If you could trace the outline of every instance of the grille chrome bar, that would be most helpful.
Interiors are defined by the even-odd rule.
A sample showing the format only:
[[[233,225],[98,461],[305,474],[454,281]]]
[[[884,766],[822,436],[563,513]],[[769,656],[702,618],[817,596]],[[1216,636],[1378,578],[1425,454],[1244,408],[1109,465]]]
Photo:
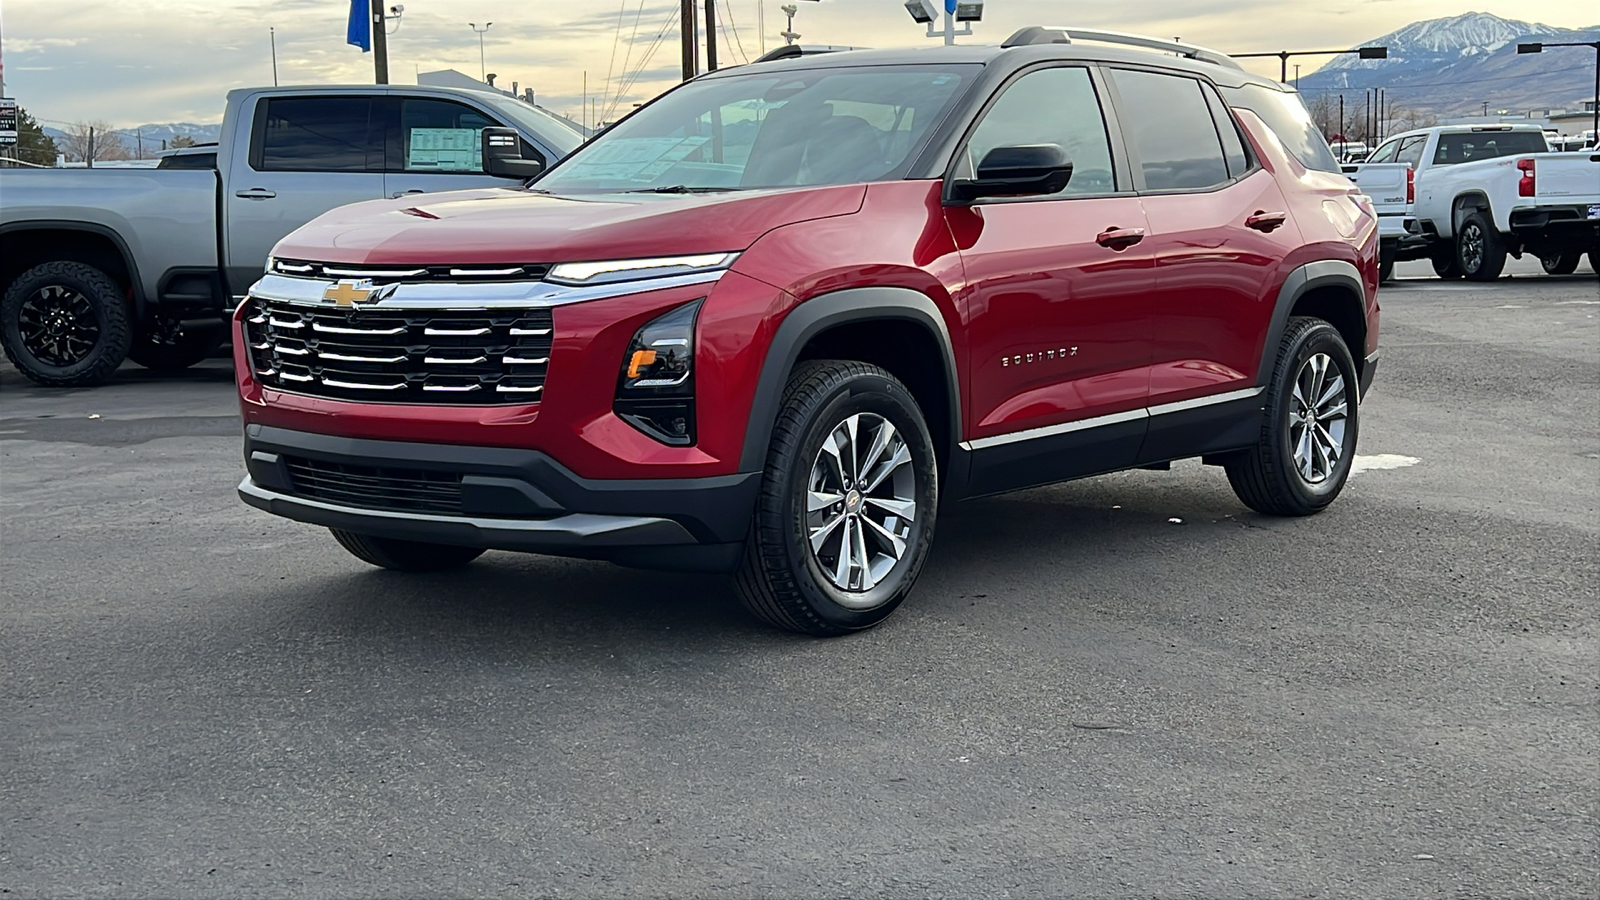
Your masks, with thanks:
[[[324,376],[321,381],[328,386],[356,390],[377,390],[386,391],[407,388],[406,382],[402,381],[398,383],[380,385],[355,382],[349,382]]]
[[[383,364],[402,362],[408,359],[406,355],[382,357],[367,357],[336,353],[318,350],[317,354],[320,359],[341,361]]]
[[[464,337],[477,336],[489,333],[491,329],[486,327],[465,329],[451,329],[428,327],[424,329],[424,334],[428,336],[460,336]]]
[[[282,320],[275,317],[269,316],[267,322],[271,325],[277,327],[296,329],[304,327],[303,321],[296,321]]]
[[[368,278],[405,278],[428,274],[427,269],[402,269],[392,270],[370,269],[343,269],[324,266],[322,270],[325,275],[338,277],[367,279]]]
[[[481,390],[482,385],[475,383],[466,385],[445,385],[425,384],[422,389],[426,392],[445,392],[460,393],[471,392]]]
[[[402,333],[407,329],[403,326],[389,329],[366,329],[327,325],[320,323],[313,323],[313,330],[322,333],[360,335],[392,335]]]
[[[284,380],[298,382],[311,382],[314,380],[312,376],[288,372],[281,372],[278,377]],[[266,375],[266,371],[259,374]]]
[[[526,364],[530,365],[543,364],[548,363],[548,357],[534,358],[521,358],[508,355],[502,357],[502,363],[507,364]]]
[[[462,359],[456,359],[428,356],[423,359],[425,363],[431,365],[473,365],[487,362],[488,357],[481,355],[472,358]]]
[[[513,327],[508,333],[513,336],[540,336],[550,334],[551,330],[547,328],[539,329],[526,329]]]
[[[527,386],[499,385],[495,388],[498,392],[509,393],[534,393],[542,391],[542,386]]]

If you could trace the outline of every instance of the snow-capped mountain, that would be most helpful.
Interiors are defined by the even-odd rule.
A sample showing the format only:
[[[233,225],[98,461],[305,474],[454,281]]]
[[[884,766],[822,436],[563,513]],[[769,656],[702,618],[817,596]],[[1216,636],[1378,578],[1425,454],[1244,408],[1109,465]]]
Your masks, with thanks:
[[[1361,46],[1386,46],[1390,56],[1383,60],[1362,60],[1353,55],[1339,56],[1299,80],[1299,88],[1309,102],[1320,96],[1344,95],[1347,102],[1360,104],[1367,88],[1385,88],[1389,103],[1437,115],[1456,115],[1488,109],[1520,111],[1577,108],[1594,97],[1594,53],[1584,48],[1552,48],[1541,54],[1517,55],[1515,44],[1534,41],[1594,41],[1600,34],[1600,26],[1576,31],[1497,17],[1487,13],[1474,13],[1416,22],[1394,32],[1362,42]]]
[[[1354,57],[1334,57],[1318,73],[1347,69],[1379,69],[1414,66],[1430,62],[1455,62],[1468,57],[1492,55],[1519,40],[1564,33],[1562,29],[1540,24],[1503,19],[1488,13],[1470,12],[1463,15],[1417,22],[1366,43],[1367,46],[1387,46],[1390,56],[1385,60],[1364,60]]]

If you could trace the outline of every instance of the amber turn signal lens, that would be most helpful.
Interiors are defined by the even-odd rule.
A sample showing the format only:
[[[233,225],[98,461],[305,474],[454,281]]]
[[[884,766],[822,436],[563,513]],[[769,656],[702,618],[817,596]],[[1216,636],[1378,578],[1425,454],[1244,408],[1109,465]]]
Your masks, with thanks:
[[[641,367],[650,365],[656,362],[657,352],[653,350],[636,350],[632,355],[628,369],[628,378],[639,378]]]

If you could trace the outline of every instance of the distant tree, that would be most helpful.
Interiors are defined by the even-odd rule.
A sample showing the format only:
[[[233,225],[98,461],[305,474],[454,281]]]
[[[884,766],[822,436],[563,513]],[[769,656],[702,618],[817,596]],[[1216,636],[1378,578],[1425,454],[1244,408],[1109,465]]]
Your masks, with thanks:
[[[40,165],[54,165],[59,151],[55,142],[49,135],[45,134],[35,119],[25,109],[18,107],[18,138],[16,146],[16,157],[24,161]]]
[[[196,146],[196,141],[191,137],[187,135],[177,135],[168,142],[168,147],[172,149],[185,148]]]
[[[1438,123],[1438,117],[1426,111],[1394,104],[1389,109],[1388,116],[1390,123],[1385,133],[1399,133],[1416,129],[1430,127]]]
[[[102,121],[76,123],[67,127],[61,143],[61,149],[68,162],[82,162],[87,161],[92,137],[94,161],[120,160],[129,159],[132,155],[122,135]]]

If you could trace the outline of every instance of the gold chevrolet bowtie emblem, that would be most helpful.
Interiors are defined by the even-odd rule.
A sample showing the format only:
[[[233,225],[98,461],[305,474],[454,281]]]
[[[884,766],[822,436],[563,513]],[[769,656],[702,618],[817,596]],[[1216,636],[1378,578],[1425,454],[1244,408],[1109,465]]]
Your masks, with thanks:
[[[326,288],[323,295],[323,299],[342,307],[348,307],[354,304],[367,301],[375,293],[369,281],[360,282],[341,280]]]

